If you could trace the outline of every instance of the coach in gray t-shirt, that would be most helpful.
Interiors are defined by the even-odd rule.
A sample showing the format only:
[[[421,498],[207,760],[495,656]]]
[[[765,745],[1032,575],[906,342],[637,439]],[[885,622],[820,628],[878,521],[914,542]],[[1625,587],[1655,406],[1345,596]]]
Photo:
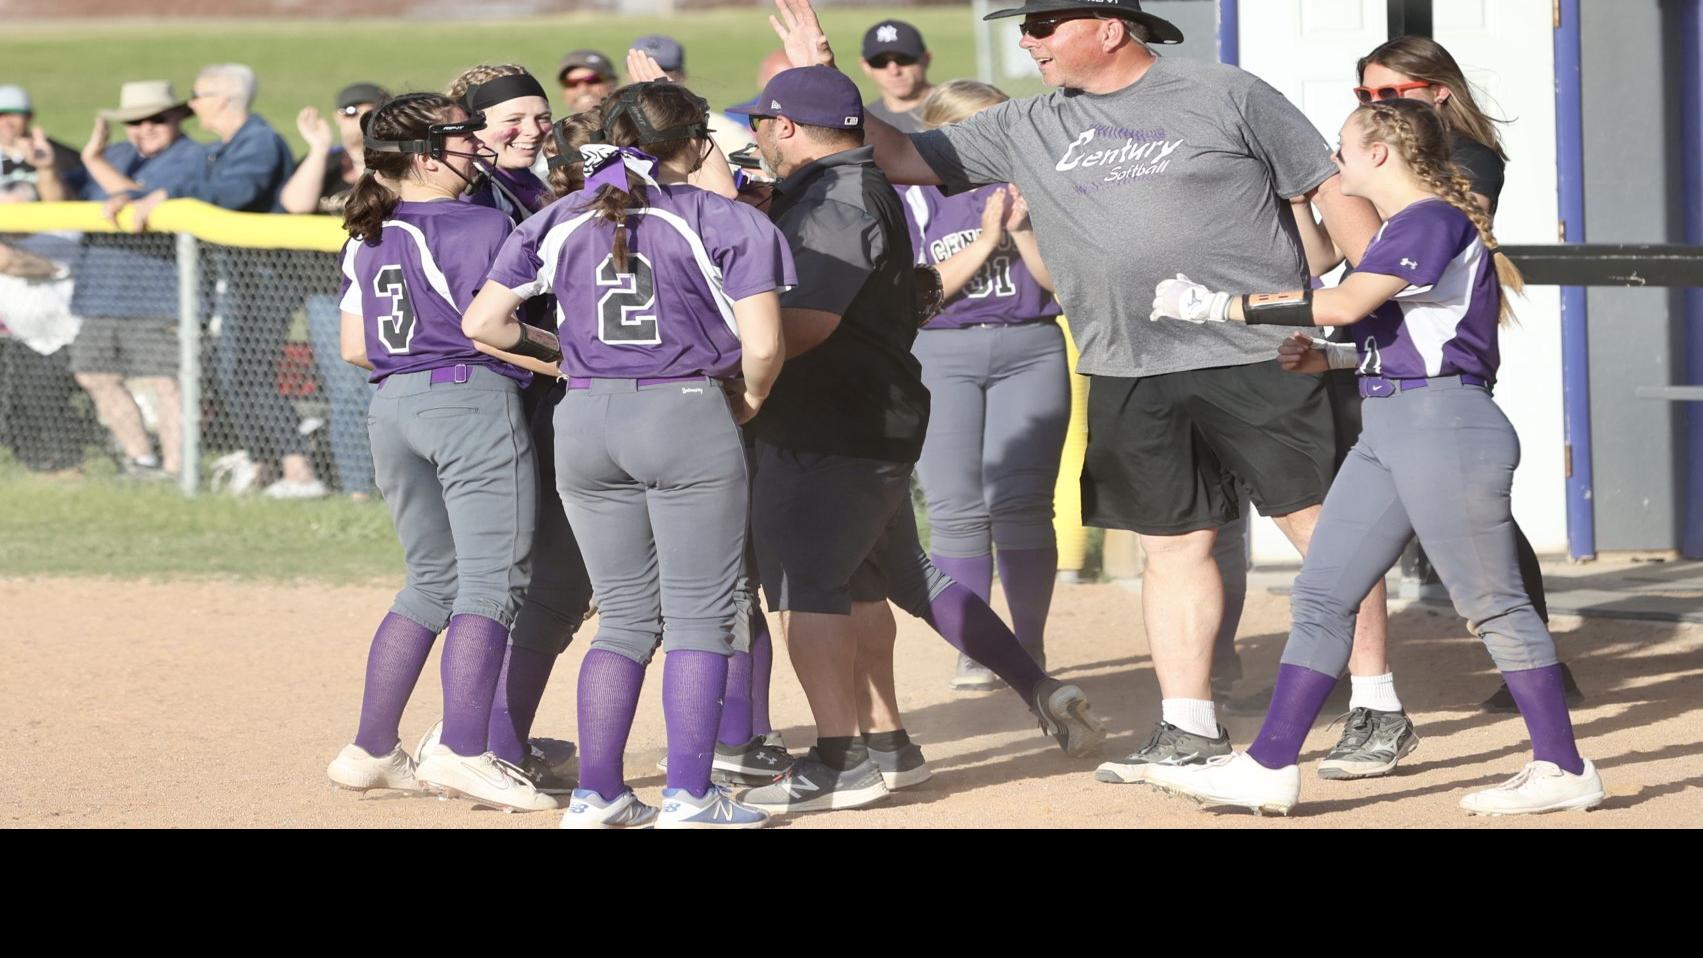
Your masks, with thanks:
[[[1304,550],[1333,469],[1334,429],[1320,379],[1285,372],[1274,361],[1281,334],[1226,324],[1164,328],[1148,320],[1157,281],[1181,272],[1217,288],[1238,291],[1297,288],[1307,280],[1304,255],[1289,210],[1291,198],[1313,197],[1338,247],[1355,262],[1379,225],[1371,206],[1338,193],[1329,148],[1298,110],[1260,80],[1235,68],[1158,58],[1148,44],[1181,42],[1176,26],[1141,10],[1138,0],[1029,0],[1024,7],[996,12],[988,19],[1023,16],[1021,43],[1055,92],[996,106],[959,125],[908,136],[871,117],[866,131],[880,164],[894,183],[939,184],[952,191],[995,182],[1015,182],[1028,202],[1040,245],[1082,354],[1081,371],[1091,375],[1088,454],[1082,479],[1084,518],[1091,525],[1136,530],[1145,548],[1144,619],[1163,698],[1161,723],[1140,752],[1100,768],[1101,781],[1140,782],[1154,762],[1200,762],[1231,750],[1217,723],[1209,686],[1212,641],[1221,620],[1222,584],[1210,554],[1218,528],[1238,517],[1238,486]],[[777,28],[794,63],[831,62],[832,53],[807,0],[777,0]]]

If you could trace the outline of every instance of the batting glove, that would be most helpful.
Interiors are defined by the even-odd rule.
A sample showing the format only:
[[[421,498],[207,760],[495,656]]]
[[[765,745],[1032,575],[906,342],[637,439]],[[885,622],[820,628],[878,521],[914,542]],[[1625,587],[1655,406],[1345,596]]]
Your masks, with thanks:
[[[1156,286],[1150,319],[1156,321],[1162,318],[1179,319],[1198,324],[1210,321],[1222,322],[1227,319],[1231,295],[1223,292],[1213,292],[1206,287],[1190,280],[1180,272],[1176,278],[1163,280]]]

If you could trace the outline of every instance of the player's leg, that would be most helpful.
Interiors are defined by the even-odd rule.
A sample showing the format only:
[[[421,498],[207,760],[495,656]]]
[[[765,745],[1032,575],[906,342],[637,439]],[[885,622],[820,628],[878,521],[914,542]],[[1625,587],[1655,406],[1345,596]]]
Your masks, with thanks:
[[[1012,629],[1021,645],[1045,668],[1044,633],[1058,572],[1058,554],[1054,524],[1053,494],[1069,424],[1070,396],[1067,361],[1062,330],[1050,321],[997,330],[984,426],[983,463],[984,493],[990,513],[1002,589],[1010,611]]]
[[[1533,742],[1533,761],[1519,776],[1496,788],[1468,796],[1461,806],[1478,813],[1507,814],[1590,807],[1603,801],[1602,785],[1594,767],[1578,754],[1553,639],[1535,609],[1520,575],[1510,502],[1511,487],[1520,452],[1517,433],[1482,387],[1436,383],[1430,388],[1381,400],[1367,411],[1367,426],[1387,448],[1396,483],[1420,540],[1461,615],[1486,646],[1520,708]]]
[[[983,440],[989,372],[995,329],[953,329],[920,331],[912,349],[922,366],[922,379],[930,394],[929,423],[916,473],[924,493],[930,532],[930,554],[934,565],[986,602],[990,599],[994,565],[990,516],[983,489]],[[968,691],[998,688],[998,678],[968,657],[961,655],[950,687]]]

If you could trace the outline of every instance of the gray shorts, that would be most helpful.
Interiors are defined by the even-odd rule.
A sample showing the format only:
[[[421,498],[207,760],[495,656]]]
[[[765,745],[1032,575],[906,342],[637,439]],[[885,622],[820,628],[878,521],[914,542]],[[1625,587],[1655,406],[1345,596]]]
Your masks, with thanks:
[[[853,601],[878,601],[888,596],[887,578],[875,560],[899,513],[909,516],[912,464],[788,450],[760,442],[752,512],[762,586],[771,610],[848,615]]]
[[[454,614],[475,614],[511,627],[527,586],[536,506],[534,453],[516,382],[485,367],[474,366],[467,382],[430,384],[429,371],[387,377],[369,406],[368,423],[377,484],[392,514],[407,566],[407,583],[396,599],[393,612],[439,632]]]
[[[102,373],[133,377],[176,377],[180,366],[176,319],[148,319],[89,317],[83,320],[78,335],[69,348],[70,366],[73,373]]]

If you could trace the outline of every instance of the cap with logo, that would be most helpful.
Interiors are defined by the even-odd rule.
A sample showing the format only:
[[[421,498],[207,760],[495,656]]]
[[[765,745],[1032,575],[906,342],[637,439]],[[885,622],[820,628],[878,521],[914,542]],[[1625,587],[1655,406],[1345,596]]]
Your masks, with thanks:
[[[22,87],[15,85],[0,85],[0,113],[16,113],[33,114],[32,104],[29,95]]]
[[[862,41],[862,56],[866,61],[882,54],[898,54],[919,60],[926,52],[927,48],[920,31],[909,23],[896,20],[887,20],[872,26],[865,34]]]
[[[155,81],[135,81],[122,84],[118,108],[99,111],[100,116],[109,121],[126,123],[144,119],[173,111],[187,109],[187,101],[175,95],[172,85],[169,81],[159,80]]]
[[[784,116],[802,125],[836,128],[861,128],[863,124],[863,108],[858,87],[844,74],[832,67],[818,65],[791,69],[776,75],[765,87],[757,102],[746,112],[753,117]]]
[[[612,82],[617,79],[616,69],[608,57],[596,51],[583,49],[570,52],[561,59],[558,70],[558,80],[564,80],[568,72],[574,69],[586,69],[592,71],[605,80]]]
[[[654,59],[662,70],[672,73],[685,71],[685,55],[683,47],[676,39],[665,35],[647,35],[632,42],[631,48],[647,53]]]
[[[1096,11],[1108,16],[1123,17],[1143,24],[1149,31],[1151,42],[1165,44],[1182,43],[1184,38],[1182,32],[1170,21],[1142,11],[1139,0],[1028,0],[1021,7],[999,10],[985,16],[984,20],[1075,11]]]
[[[371,83],[356,83],[343,88],[337,95],[337,107],[341,110],[366,104],[379,104],[390,98],[389,93],[379,86]]]

